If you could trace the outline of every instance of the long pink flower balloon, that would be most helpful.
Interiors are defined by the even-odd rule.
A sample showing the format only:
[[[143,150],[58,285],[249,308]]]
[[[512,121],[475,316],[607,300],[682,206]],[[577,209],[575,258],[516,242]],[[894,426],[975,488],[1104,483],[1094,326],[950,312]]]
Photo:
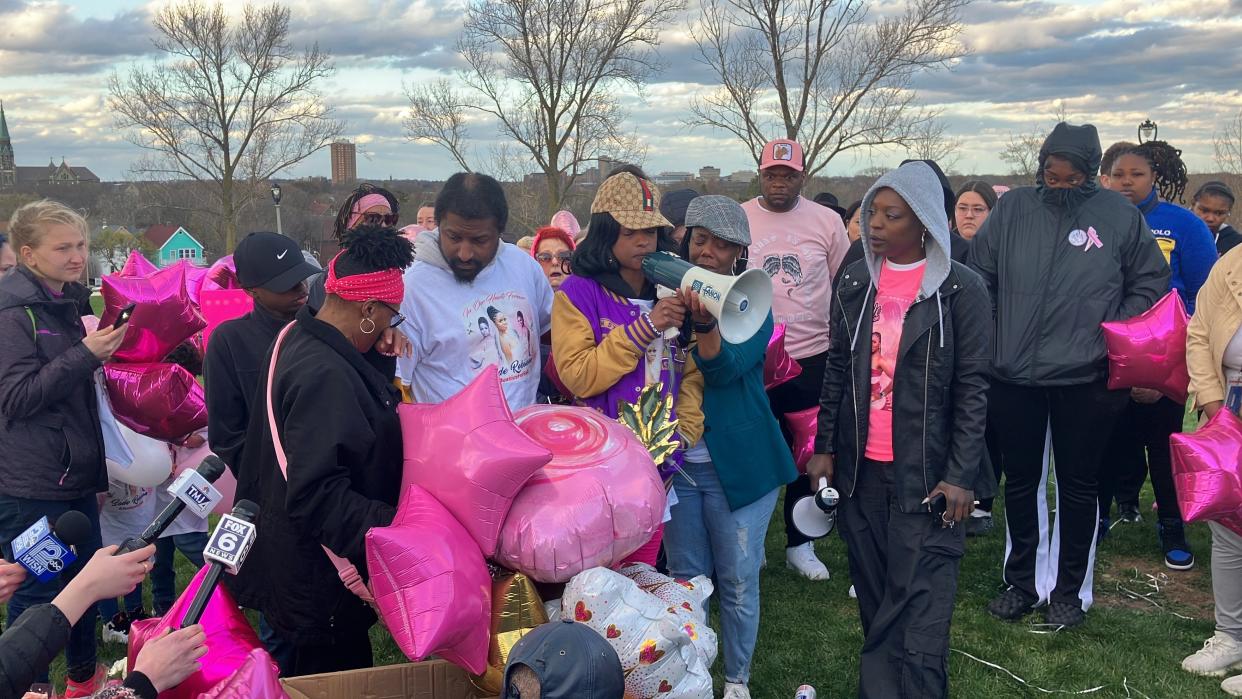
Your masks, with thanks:
[[[1170,292],[1144,313],[1127,320],[1102,323],[1109,361],[1108,388],[1113,389],[1138,387],[1157,390],[1178,403],[1185,403],[1188,396],[1189,379],[1186,364],[1186,348],[1188,317],[1179,294],[1175,290]]]

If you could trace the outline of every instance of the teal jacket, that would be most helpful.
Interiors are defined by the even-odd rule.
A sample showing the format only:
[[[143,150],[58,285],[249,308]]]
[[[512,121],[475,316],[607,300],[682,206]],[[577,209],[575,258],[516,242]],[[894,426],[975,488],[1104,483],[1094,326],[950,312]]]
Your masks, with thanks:
[[[766,349],[773,332],[774,322],[770,312],[756,335],[740,345],[722,342],[720,354],[710,360],[702,358],[696,345],[693,350],[694,360],[704,378],[703,410],[705,419],[704,439],[731,510],[736,510],[756,501],[773,490],[796,479],[798,475],[790,450],[772,413],[764,385],[764,361]]]

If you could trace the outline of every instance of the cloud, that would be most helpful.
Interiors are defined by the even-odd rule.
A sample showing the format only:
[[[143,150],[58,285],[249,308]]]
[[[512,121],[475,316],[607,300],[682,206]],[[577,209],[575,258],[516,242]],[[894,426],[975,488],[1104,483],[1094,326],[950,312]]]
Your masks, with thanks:
[[[151,50],[151,27],[146,10],[140,9],[120,12],[108,20],[79,16],[71,6],[60,2],[8,2],[0,3],[0,67],[0,75],[11,76],[93,72],[109,68],[115,61],[140,56]]]

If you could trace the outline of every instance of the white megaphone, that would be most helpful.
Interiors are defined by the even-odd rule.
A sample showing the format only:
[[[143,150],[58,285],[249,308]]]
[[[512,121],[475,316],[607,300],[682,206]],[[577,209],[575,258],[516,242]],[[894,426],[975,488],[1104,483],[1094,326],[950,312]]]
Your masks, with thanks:
[[[732,344],[739,344],[751,338],[763,324],[771,308],[772,286],[770,278],[762,270],[752,269],[736,276],[717,274],[691,264],[667,252],[657,252],[644,256],[642,270],[646,277],[658,285],[687,292],[696,291],[707,309],[718,321],[721,338]]]
[[[791,513],[794,526],[804,536],[815,539],[825,536],[834,528],[836,516],[836,508],[839,501],[839,493],[828,485],[828,479],[820,477],[819,489],[815,494],[802,497],[797,500]]]

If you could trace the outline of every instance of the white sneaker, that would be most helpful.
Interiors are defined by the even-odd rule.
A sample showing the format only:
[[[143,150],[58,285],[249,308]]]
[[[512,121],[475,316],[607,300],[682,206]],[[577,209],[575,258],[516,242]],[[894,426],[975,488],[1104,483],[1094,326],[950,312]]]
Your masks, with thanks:
[[[723,699],[751,699],[751,696],[746,685],[734,683],[726,683],[724,690]]]
[[[1221,690],[1231,696],[1242,697],[1242,675],[1237,675],[1224,680],[1221,685]]]
[[[124,645],[128,645],[128,635],[127,630],[123,630],[114,625],[111,620],[103,625],[101,635],[103,642],[108,643],[114,643]]]
[[[1214,636],[1206,640],[1202,649],[1184,659],[1182,663],[1183,669],[1194,674],[1219,677],[1228,673],[1231,669],[1242,668],[1242,645],[1226,634],[1216,632]],[[1242,689],[1242,679],[1235,685]]]
[[[852,599],[857,599],[857,594],[855,586],[851,585],[848,591],[848,596]]]
[[[802,545],[786,549],[787,566],[795,570],[803,576],[811,580],[827,580],[831,577],[828,568],[816,555],[813,548],[813,542],[808,542]]]

